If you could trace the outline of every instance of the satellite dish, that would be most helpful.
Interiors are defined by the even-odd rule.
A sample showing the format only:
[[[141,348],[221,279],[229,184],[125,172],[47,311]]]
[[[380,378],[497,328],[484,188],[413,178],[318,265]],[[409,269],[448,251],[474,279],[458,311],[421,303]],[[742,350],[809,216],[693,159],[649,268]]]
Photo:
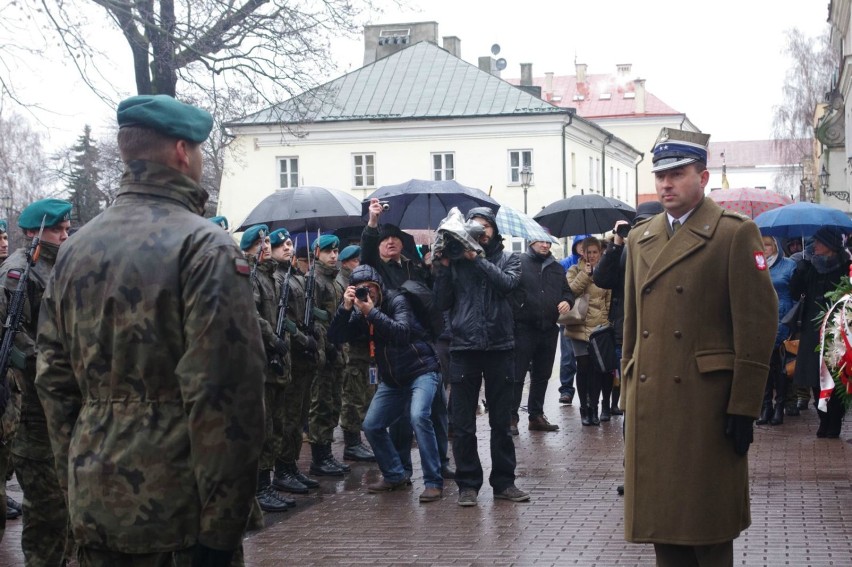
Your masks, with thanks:
[[[498,55],[501,49],[500,45],[496,43],[491,46],[491,52],[494,56]]]
[[[500,71],[504,70],[507,66],[507,62],[505,58],[501,58],[496,61],[496,69]]]

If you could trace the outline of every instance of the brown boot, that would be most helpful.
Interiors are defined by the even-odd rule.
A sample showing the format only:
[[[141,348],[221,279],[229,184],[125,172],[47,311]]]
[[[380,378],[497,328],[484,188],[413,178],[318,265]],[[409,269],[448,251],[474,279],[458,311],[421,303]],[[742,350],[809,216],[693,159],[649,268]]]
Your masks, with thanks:
[[[559,430],[559,425],[551,424],[543,414],[538,416],[532,417],[529,420],[529,425],[528,429],[531,431],[542,431],[551,432]]]

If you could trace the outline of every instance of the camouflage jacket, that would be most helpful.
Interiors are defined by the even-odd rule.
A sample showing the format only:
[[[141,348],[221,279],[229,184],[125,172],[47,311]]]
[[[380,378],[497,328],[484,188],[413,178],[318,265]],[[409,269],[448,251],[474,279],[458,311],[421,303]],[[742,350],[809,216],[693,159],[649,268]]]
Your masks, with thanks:
[[[286,275],[290,267],[290,262],[286,263],[279,263],[274,275],[276,287],[280,302],[280,297],[283,292],[283,287],[286,281],[288,287],[286,315],[289,322],[284,325],[290,339],[291,351],[291,358],[295,356],[305,358],[315,359],[317,353],[306,353],[305,348],[308,341],[308,336],[304,331],[303,327],[305,304],[305,278],[295,267],[291,270],[289,280]]]
[[[38,261],[30,270],[26,289],[22,320],[20,330],[15,336],[15,349],[24,355],[24,368],[14,368],[11,362],[8,377],[13,397],[10,403],[20,405],[20,415],[19,419],[24,428],[33,427],[42,430],[42,435],[34,435],[44,439],[44,414],[34,384],[36,373],[36,343],[38,316],[42,295],[55,262],[58,246],[54,244],[42,243]],[[0,267],[0,279],[4,292],[0,294],[0,320],[6,321],[8,305],[17,286],[21,275],[27,267],[26,248],[19,248]],[[53,459],[49,443],[12,442],[13,452],[20,456],[42,460]],[[33,436],[22,434],[20,440],[32,441]],[[9,430],[14,430],[18,424],[9,424]],[[4,422],[4,434],[8,426]]]
[[[338,266],[330,266],[317,261],[316,268],[316,279],[315,304],[318,315],[315,319],[321,324],[326,354],[326,363],[339,367],[345,363],[342,352],[335,348],[327,338],[327,330],[335,313],[342,299],[345,288],[336,279],[339,270]]]
[[[265,348],[265,355],[268,362],[276,355],[273,349],[278,307],[278,288],[276,284],[274,274],[278,264],[273,260],[267,260],[259,264],[252,280],[253,296],[255,302],[259,325]],[[268,363],[265,370],[265,379],[267,383],[286,384],[287,370],[290,364],[289,353],[283,357],[278,357],[284,369],[284,373],[279,375]],[[251,267],[256,263],[256,257],[250,255],[247,259]],[[285,333],[283,340],[289,344],[289,339]]]
[[[40,313],[36,386],[45,411],[59,479],[67,498],[72,534],[78,545],[129,553],[148,553],[184,549],[200,542],[215,549],[235,549],[240,543],[255,494],[259,453],[264,440],[263,371],[265,364],[246,260],[227,232],[200,216],[207,195],[194,181],[165,166],[143,161],[128,162],[115,203],[62,245],[51,280],[45,292]]]

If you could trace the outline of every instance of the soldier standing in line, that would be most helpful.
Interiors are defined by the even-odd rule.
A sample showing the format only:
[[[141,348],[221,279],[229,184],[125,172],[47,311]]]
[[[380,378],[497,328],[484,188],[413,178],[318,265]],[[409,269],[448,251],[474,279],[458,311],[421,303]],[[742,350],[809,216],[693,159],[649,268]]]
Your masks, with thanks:
[[[311,404],[309,414],[309,436],[312,449],[312,462],[310,470],[312,474],[324,476],[338,476],[350,472],[351,468],[346,464],[336,460],[331,451],[334,430],[339,422],[341,407],[341,395],[345,362],[342,351],[327,339],[327,330],[333,315],[342,299],[344,289],[335,279],[339,270],[338,261],[339,238],[333,235],[323,235],[315,239],[311,247],[314,255],[315,269],[315,299],[313,309],[313,315],[321,330],[321,348],[325,353],[325,364],[319,367],[311,389]]]
[[[264,401],[266,420],[266,438],[260,458],[260,465],[258,474],[257,499],[261,509],[265,512],[282,512],[295,505],[295,500],[279,496],[272,486],[270,477],[276,456],[281,453],[283,396],[286,377],[283,371],[288,364],[289,347],[286,342],[275,334],[278,301],[274,276],[277,264],[271,257],[269,231],[267,225],[255,225],[244,231],[239,246],[244,252],[251,268],[253,293],[267,362],[264,373]]]
[[[201,146],[214,124],[209,113],[164,95],[131,97],[118,105],[118,146],[126,167],[115,202],[61,247],[40,308],[36,388],[45,413],[59,481],[68,502],[70,524],[81,566],[198,565],[227,566],[239,548],[254,500],[260,451],[264,436],[263,393],[264,349],[253,306],[248,264],[230,236],[201,216],[208,195],[200,186],[203,157]]]
[[[340,424],[344,434],[344,460],[367,462],[375,462],[375,457],[370,447],[362,442],[361,435],[363,421],[376,388],[376,386],[369,383],[368,369],[369,363],[369,341],[365,338],[347,343],[343,347],[347,362],[344,372]],[[339,253],[340,269],[336,279],[344,290],[348,287],[352,272],[360,263],[360,246],[350,244]]]
[[[55,262],[60,245],[67,239],[72,205],[66,201],[55,199],[43,199],[30,204],[20,215],[18,223],[28,240],[38,235],[44,221],[39,257],[29,274],[22,326],[15,337],[8,376],[15,400],[10,400],[6,409],[18,418],[17,431],[11,436],[14,427],[4,414],[4,445],[11,454],[11,463],[24,493],[21,544],[27,565],[60,565],[65,558],[67,535],[67,511],[64,498],[56,477],[52,451],[48,439],[45,418],[35,387],[37,324],[41,298]],[[16,250],[0,267],[0,281],[5,293],[0,294],[0,317],[5,321],[10,300],[27,265],[27,247]],[[6,437],[7,423],[10,438]]]

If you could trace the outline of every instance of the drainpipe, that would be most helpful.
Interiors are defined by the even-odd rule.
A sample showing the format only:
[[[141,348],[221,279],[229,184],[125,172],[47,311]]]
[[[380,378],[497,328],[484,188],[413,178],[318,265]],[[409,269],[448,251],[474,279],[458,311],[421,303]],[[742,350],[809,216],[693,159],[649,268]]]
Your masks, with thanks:
[[[602,183],[602,195],[605,196],[606,194],[606,165],[605,152],[606,146],[612,142],[613,138],[613,134],[608,134],[604,141],[602,145],[601,154],[601,163],[602,171],[601,175]]]
[[[644,153],[640,153],[640,158],[636,163],[634,167],[635,171],[634,175],[635,179],[634,178],[635,183],[634,200],[635,205],[638,206],[639,202],[638,201],[639,194],[638,179],[638,168],[640,164],[644,161]]]
[[[572,108],[568,108],[568,122],[563,124],[562,128],[561,143],[562,149],[561,153],[562,157],[562,188],[563,198],[567,198],[567,186],[566,145],[566,129],[572,124],[576,109]]]

